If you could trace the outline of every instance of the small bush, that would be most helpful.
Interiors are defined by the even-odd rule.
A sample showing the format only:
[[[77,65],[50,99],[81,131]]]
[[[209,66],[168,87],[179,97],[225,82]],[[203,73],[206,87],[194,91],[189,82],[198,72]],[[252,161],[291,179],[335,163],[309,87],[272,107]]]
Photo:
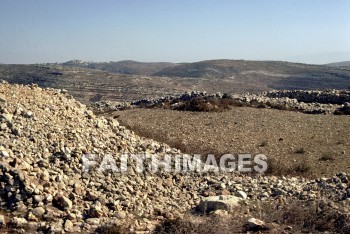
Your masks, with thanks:
[[[266,140],[262,141],[259,145],[259,147],[264,147],[268,145],[268,141]]]
[[[321,161],[334,161],[335,159],[335,157],[330,153],[325,153],[318,159]]]
[[[105,234],[122,234],[129,233],[127,229],[127,228],[121,226],[115,225],[107,225],[105,226],[99,227],[96,231],[96,233]]]
[[[205,215],[201,216],[191,215],[186,215],[183,219],[169,220],[165,221],[157,227],[154,233],[247,233],[244,229],[244,225],[248,218],[253,217],[263,220],[266,224],[266,229],[271,229],[266,232],[262,229],[257,231],[259,233],[315,233],[323,232],[334,233],[350,233],[350,217],[347,213],[346,209],[340,208],[334,208],[329,201],[325,200],[313,201],[302,201],[290,198],[279,200],[259,203],[258,205],[249,204],[240,206],[232,213],[223,217],[218,217],[214,215]]]
[[[139,107],[144,108],[159,108],[176,110],[183,111],[206,112],[219,112],[227,110],[233,107],[238,107],[249,106],[249,104],[238,101],[234,99],[229,96],[223,98],[209,97],[197,97],[190,100],[178,100],[168,101],[152,105],[146,104],[140,104]]]
[[[273,103],[268,103],[268,107],[269,106],[274,109],[284,110],[288,110],[287,106],[285,104]]]
[[[293,171],[298,174],[300,173],[303,174],[309,172],[312,168],[308,163],[304,162],[303,162],[299,164],[294,166],[294,167]]]
[[[220,108],[216,105],[219,104],[214,100],[208,100],[202,97],[197,97],[199,98],[195,98],[187,102],[184,102],[183,104],[176,108],[174,108],[178,110],[189,111],[208,112],[214,111],[218,111],[219,109]]]
[[[266,173],[266,174],[275,175],[283,175],[290,174],[292,172],[290,168],[287,168],[284,164],[280,162],[275,159],[268,157],[267,159],[267,163],[268,167]]]
[[[258,102],[259,101],[254,100],[250,102],[251,107],[258,108],[266,108],[267,107],[266,104]]]
[[[278,176],[285,175],[302,175],[311,171],[312,167],[306,160],[303,160],[297,164],[291,165],[286,165],[281,162],[277,160],[272,158],[268,158],[267,161],[268,168],[267,169],[266,174],[274,175]]]
[[[306,150],[305,152],[304,148],[299,148],[294,152],[297,154],[305,154]]]

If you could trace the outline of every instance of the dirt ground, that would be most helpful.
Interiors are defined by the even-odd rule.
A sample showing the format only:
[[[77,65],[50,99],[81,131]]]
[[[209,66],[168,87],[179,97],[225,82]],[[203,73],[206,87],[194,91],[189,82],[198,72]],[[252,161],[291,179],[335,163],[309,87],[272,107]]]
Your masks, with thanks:
[[[142,136],[164,142],[185,152],[205,154],[212,153],[219,156],[226,153],[237,155],[242,153],[255,154],[265,154],[269,159],[269,164],[272,174],[301,174],[308,177],[329,176],[339,172],[350,172],[350,130],[350,116],[322,115],[313,115],[281,110],[243,107],[235,107],[230,110],[222,112],[199,112],[177,111],[158,109],[135,109],[114,112],[107,115],[118,119],[120,123]]]

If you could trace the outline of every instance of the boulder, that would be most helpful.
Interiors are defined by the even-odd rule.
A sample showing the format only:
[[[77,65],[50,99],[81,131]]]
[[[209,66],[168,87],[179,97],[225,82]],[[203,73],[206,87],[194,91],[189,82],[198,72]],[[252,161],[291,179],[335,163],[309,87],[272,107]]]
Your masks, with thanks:
[[[255,218],[251,218],[247,220],[243,227],[243,231],[246,232],[250,231],[255,232],[262,231],[270,229],[266,224],[264,221]]]
[[[59,195],[55,197],[53,201],[53,204],[57,207],[62,210],[70,210],[72,207],[72,201],[68,198],[64,196],[60,195]]]
[[[220,195],[222,196],[218,196],[202,197],[202,198],[198,207],[198,210],[202,212],[206,213],[217,210],[225,210],[229,212],[233,210],[234,208],[235,207],[239,205],[239,202],[243,199],[241,198],[236,196],[228,195]]]
[[[21,228],[25,227],[28,223],[28,221],[24,218],[13,217],[11,220],[11,224],[15,227],[17,228]]]

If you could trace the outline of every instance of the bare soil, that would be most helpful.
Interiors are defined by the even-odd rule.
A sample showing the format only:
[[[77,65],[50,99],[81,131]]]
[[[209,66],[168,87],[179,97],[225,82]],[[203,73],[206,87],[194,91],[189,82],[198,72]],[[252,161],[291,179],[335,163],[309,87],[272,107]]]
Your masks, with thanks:
[[[204,155],[212,152],[216,157],[228,152],[235,155],[245,153],[254,155],[259,154],[264,154],[269,158],[270,174],[301,174],[307,177],[329,176],[341,172],[350,172],[350,134],[349,130],[350,124],[350,116],[322,115],[313,115],[290,111],[271,109],[264,109],[245,107],[235,107],[230,110],[222,112],[199,112],[179,111],[160,109],[134,109],[110,113],[105,115],[116,118],[125,126],[142,136],[166,143],[187,153],[198,153]]]

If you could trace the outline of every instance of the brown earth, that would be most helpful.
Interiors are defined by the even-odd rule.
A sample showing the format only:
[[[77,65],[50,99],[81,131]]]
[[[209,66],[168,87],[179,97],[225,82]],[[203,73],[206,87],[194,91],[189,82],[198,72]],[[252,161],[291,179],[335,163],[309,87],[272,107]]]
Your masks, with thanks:
[[[350,136],[349,128],[350,124],[350,116],[320,115],[313,115],[281,110],[243,107],[236,107],[228,111],[220,112],[198,112],[176,111],[160,109],[135,109],[115,112],[108,115],[118,118],[119,122],[142,136],[152,138],[178,148],[188,153],[212,154],[219,155],[230,153],[236,155],[241,153],[258,154],[264,154],[268,156],[272,174],[301,174],[305,176],[329,176],[341,171],[350,173],[350,144],[348,140]]]

